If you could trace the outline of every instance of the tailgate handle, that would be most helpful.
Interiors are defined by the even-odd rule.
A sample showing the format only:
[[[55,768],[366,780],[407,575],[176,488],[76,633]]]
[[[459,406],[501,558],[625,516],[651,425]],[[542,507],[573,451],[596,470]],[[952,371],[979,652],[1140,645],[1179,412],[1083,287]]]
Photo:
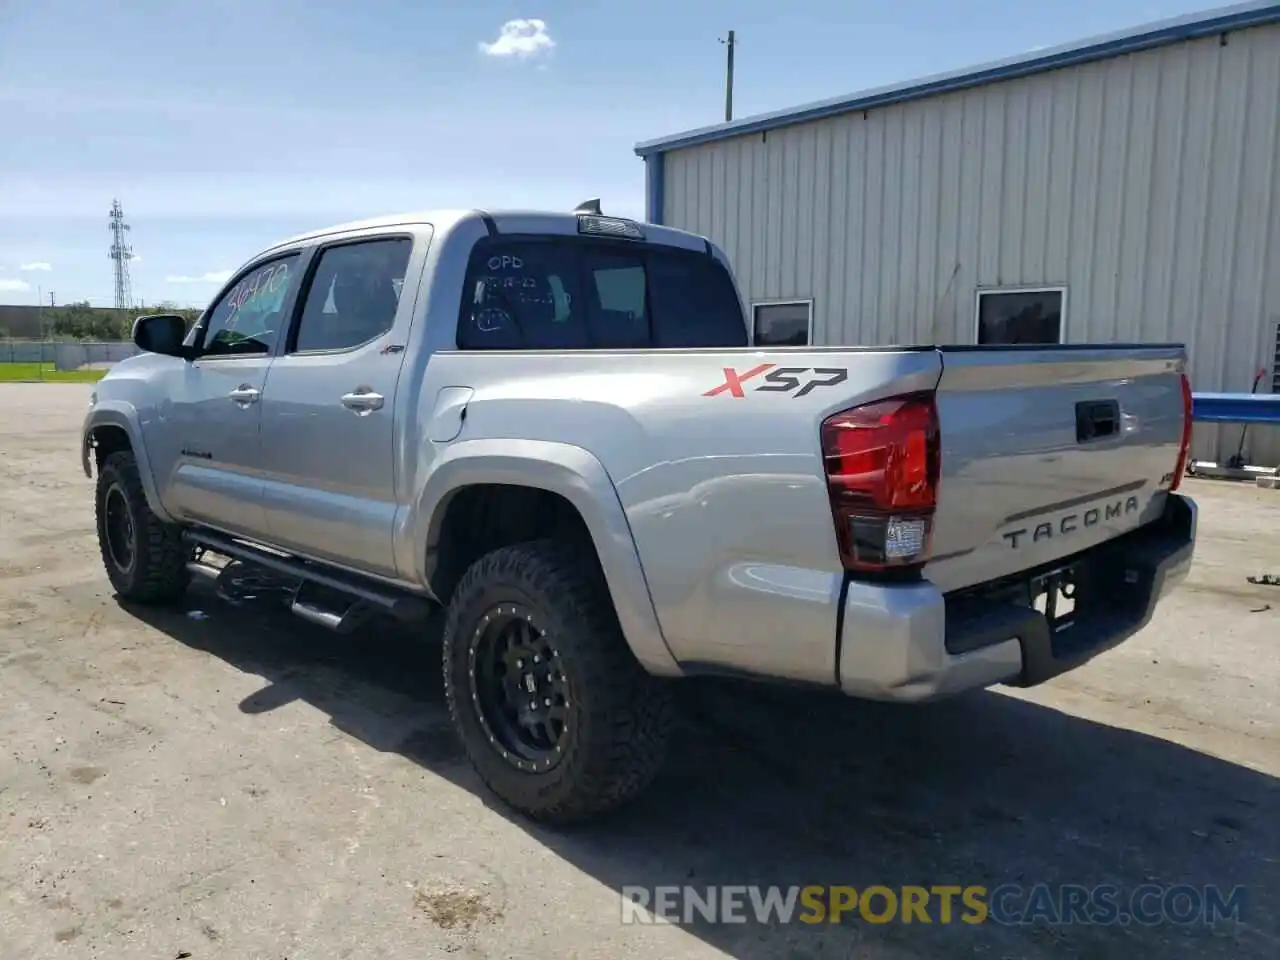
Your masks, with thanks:
[[[1077,442],[1082,443],[1103,439],[1117,434],[1119,430],[1120,411],[1118,401],[1114,400],[1099,400],[1095,401],[1081,401],[1076,404],[1076,420]]]

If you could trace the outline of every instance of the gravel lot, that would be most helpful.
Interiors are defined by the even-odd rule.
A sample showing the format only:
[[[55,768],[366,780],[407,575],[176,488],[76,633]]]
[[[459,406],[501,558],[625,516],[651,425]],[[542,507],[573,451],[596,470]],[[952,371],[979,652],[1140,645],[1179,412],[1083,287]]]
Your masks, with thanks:
[[[1202,480],[1187,483],[1202,505],[1200,550],[1192,577],[1141,635],[1082,670],[1029,692],[988,691],[931,707],[891,708],[802,693],[699,684],[684,688],[685,722],[665,774],[642,802],[602,824],[556,832],[530,826],[492,802],[461,759],[442,708],[437,647],[430,637],[378,632],[338,639],[262,603],[234,607],[200,588],[182,611],[137,613],[117,605],[101,569],[92,528],[92,485],[79,473],[77,434],[89,386],[0,384],[0,954],[7,960],[60,957],[335,960],[351,958],[799,958],[1280,957],[1280,587],[1249,584],[1248,575],[1280,574],[1280,493]],[[983,884],[1020,883],[1245,885],[1244,923],[1216,925],[902,925],[621,924],[620,889],[629,884]]]

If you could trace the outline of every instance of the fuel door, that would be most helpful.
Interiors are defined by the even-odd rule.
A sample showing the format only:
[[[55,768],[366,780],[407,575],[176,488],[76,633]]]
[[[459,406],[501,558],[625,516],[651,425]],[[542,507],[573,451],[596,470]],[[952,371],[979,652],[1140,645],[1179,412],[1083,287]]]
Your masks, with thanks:
[[[428,426],[428,436],[431,441],[437,443],[448,443],[459,435],[465,422],[466,408],[474,392],[473,388],[457,386],[449,386],[441,389],[437,395],[434,410]]]

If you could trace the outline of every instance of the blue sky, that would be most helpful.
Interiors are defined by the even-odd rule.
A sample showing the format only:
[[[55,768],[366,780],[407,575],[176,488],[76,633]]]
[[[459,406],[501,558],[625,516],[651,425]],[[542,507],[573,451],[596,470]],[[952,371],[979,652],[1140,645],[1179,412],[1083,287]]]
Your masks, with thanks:
[[[723,116],[723,48],[716,40],[732,27],[738,38],[735,114],[739,117],[1016,54],[1213,6],[1192,0],[893,0],[646,0],[531,0],[527,2],[394,0],[134,0],[118,6],[97,0],[0,3],[0,304],[79,300],[109,305],[113,292],[106,213],[118,196],[132,228],[134,299],[205,305],[228,271],[258,249],[291,233],[363,216],[434,207],[519,205],[567,209],[587,196],[602,196],[606,211],[643,216],[644,175],[634,142],[715,122]]]

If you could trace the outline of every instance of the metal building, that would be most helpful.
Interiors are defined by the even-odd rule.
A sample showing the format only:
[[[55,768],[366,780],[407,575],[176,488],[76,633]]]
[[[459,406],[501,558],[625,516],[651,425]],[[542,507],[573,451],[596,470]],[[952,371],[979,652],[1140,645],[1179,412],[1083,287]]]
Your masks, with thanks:
[[[648,141],[635,147],[647,166],[647,219],[705,234],[725,248],[751,307],[756,343],[853,344],[1176,340],[1187,344],[1196,391],[1249,391],[1260,368],[1266,371],[1258,390],[1280,392],[1280,3],[1255,1],[975,68]],[[1221,460],[1236,452],[1240,427],[1197,424],[1193,457]],[[1246,456],[1254,463],[1280,464],[1280,431],[1251,426]]]

